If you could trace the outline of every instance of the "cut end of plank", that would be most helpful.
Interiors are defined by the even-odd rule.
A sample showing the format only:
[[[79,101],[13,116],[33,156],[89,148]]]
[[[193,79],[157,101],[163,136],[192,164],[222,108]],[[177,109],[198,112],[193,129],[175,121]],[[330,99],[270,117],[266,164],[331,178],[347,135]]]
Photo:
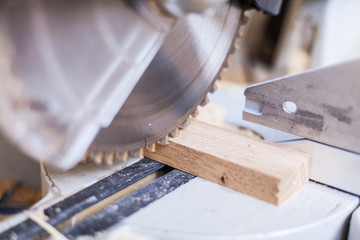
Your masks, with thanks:
[[[277,145],[266,141],[245,136],[238,133],[197,121],[193,121],[192,125],[188,128],[183,130],[178,138],[170,139],[170,144],[167,146],[158,146],[155,153],[147,152],[145,156],[152,159],[189,173],[273,204],[279,205],[285,201],[295,193],[300,190],[309,179],[311,155],[286,147]]]

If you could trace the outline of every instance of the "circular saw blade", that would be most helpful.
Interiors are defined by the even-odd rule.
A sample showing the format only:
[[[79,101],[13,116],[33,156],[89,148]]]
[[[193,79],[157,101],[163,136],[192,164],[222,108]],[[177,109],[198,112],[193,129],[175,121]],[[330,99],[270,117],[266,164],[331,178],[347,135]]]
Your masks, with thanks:
[[[233,45],[233,41],[238,31],[242,10],[229,4],[223,4],[217,9],[214,16],[203,16],[195,14],[191,14],[179,20],[166,38],[163,45],[121,109],[108,127],[100,131],[91,147],[94,151],[113,152],[121,152],[138,149],[153,143],[167,135],[187,119],[204,99],[216,80]]]

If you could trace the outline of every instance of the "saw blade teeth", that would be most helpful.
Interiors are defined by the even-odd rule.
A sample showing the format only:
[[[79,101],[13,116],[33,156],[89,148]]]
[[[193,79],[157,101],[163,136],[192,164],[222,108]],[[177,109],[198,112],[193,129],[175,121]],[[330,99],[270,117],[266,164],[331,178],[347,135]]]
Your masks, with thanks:
[[[173,138],[175,138],[179,136],[179,128],[177,128],[175,129],[169,133],[169,136]]]
[[[100,152],[98,153],[97,153],[94,159],[95,164],[99,165],[102,164],[103,156],[104,155]]]
[[[88,155],[88,158],[87,159],[91,161],[95,162],[94,158],[95,160],[96,151],[90,151]]]
[[[156,152],[156,143],[155,142],[151,144],[149,144],[146,148],[146,150],[149,152]]]
[[[242,38],[244,34],[245,33],[241,30],[239,30],[237,34],[237,37]]]
[[[116,161],[117,160],[122,162],[126,162],[128,159],[128,152],[126,151],[124,152],[116,152],[114,157]]]
[[[103,158],[106,164],[110,166],[113,165],[114,159],[114,153],[112,152],[108,152],[110,153],[104,153],[104,154]]]
[[[240,48],[240,47],[239,43],[234,43],[234,47],[236,50]]]
[[[81,159],[80,162],[82,164],[86,163],[88,158],[86,158],[88,157],[84,155]]]
[[[165,136],[157,142],[159,142],[159,144],[164,145],[169,145],[169,138],[167,134],[166,136]]]
[[[224,62],[224,63],[219,75],[220,76],[219,78],[220,80],[224,79],[225,76],[227,71],[228,71],[228,68],[231,62],[228,61]]]
[[[209,98],[207,97],[206,96],[202,102],[201,102],[200,106],[204,107],[205,106],[209,103]]]
[[[214,93],[218,88],[218,87],[215,83],[210,90],[210,93]]]
[[[135,158],[140,158],[141,160],[144,156],[144,149],[142,148],[141,148],[134,150],[130,151],[130,155]]]
[[[102,164],[103,157],[103,153],[102,152],[92,151],[90,154],[89,158],[96,164],[98,165]]]
[[[228,69],[226,68],[228,67],[224,67],[221,72],[219,76],[220,81],[221,80],[224,79],[225,76]]]
[[[197,109],[195,109],[193,113],[190,115],[194,118],[195,118],[199,116],[199,110]]]
[[[233,55],[236,51],[237,49],[238,51],[238,44],[236,43],[235,42],[231,48],[230,53],[230,55]]]
[[[183,123],[179,125],[179,128],[183,129],[188,127],[190,124],[190,120],[188,119],[190,118],[186,119]]]
[[[84,154],[82,158],[81,157],[81,162],[79,163],[86,163],[90,157],[90,150],[87,150]]]
[[[241,25],[247,25],[247,24],[249,21],[249,17],[245,15],[244,14],[241,21]]]

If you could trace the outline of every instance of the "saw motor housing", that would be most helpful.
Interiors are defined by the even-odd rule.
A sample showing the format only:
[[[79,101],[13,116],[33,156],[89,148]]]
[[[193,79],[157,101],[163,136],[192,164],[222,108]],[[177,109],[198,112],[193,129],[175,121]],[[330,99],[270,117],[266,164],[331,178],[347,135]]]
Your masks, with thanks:
[[[157,141],[176,129],[203,101],[223,67],[224,62],[232,47],[242,14],[241,8],[254,6],[265,12],[274,13],[278,12],[281,1],[271,1],[270,5],[261,1],[235,1],[229,2],[222,0],[210,1],[170,1],[166,0],[150,1],[119,1],[115,0],[99,1],[15,1],[1,1],[0,15],[2,20],[0,24],[0,127],[2,132],[25,152],[33,157],[57,168],[68,169],[80,161],[98,133],[100,129],[115,125],[98,136],[99,142],[92,145],[97,152],[104,150],[110,154],[117,152],[133,151]],[[165,115],[150,112],[152,107],[140,107],[149,101],[159,101],[152,106],[171,109]],[[121,127],[116,122],[132,122],[131,115],[136,119],[144,118],[141,124]],[[168,99],[169,104],[159,103],[160,99]],[[119,138],[106,132],[115,133],[126,138]],[[203,71],[208,71],[206,76],[197,77]],[[133,89],[140,84],[140,90]],[[158,89],[172,92],[159,92]],[[133,97],[129,99],[130,94],[134,91]],[[162,81],[154,81],[160,77]],[[119,111],[123,107],[128,110]]]

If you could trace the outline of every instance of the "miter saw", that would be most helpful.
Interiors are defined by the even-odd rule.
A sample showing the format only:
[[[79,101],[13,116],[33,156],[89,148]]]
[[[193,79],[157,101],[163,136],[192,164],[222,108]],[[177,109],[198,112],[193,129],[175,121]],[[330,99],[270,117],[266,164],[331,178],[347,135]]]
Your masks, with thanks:
[[[2,1],[0,9],[1,22],[0,55],[1,66],[0,73],[0,125],[3,133],[29,155],[57,168],[70,169],[83,158],[110,164],[116,159],[126,159],[129,154],[141,157],[144,147],[149,151],[155,151],[155,143],[166,144],[168,136],[176,136],[179,128],[188,126],[187,117],[197,115],[197,107],[207,103],[207,94],[216,88],[215,81],[221,77],[228,64],[227,57],[236,47],[236,37],[243,34],[238,28],[248,20],[243,13],[246,8],[255,7],[267,13],[275,14],[279,12],[281,0],[228,1],[224,0],[194,1],[148,0],[121,1],[117,0],[97,1],[37,1]]]
[[[349,215],[358,205],[358,198],[314,183],[307,184],[302,192],[282,207],[277,208],[163,165],[146,158],[127,167],[115,165],[121,160],[125,160],[129,155],[141,157],[143,150],[155,151],[156,144],[167,144],[168,136],[176,137],[179,128],[188,126],[188,116],[197,117],[197,106],[207,104],[207,93],[216,90],[215,81],[221,78],[229,63],[228,56],[237,46],[237,38],[243,34],[237,29],[248,21],[243,10],[255,7],[267,13],[277,14],[282,1],[271,0],[235,1],[172,1],[168,0],[128,1],[44,1],[1,1],[0,42],[0,125],[3,132],[27,153],[49,165],[62,169],[69,169],[82,159],[115,166],[85,164],[65,173],[42,167],[43,180],[50,193],[38,204],[28,211],[0,225],[0,237],[11,238],[49,237],[44,232],[55,238],[73,238],[90,235],[99,239],[125,237],[132,239],[144,238],[169,239],[281,239],[295,236],[301,239],[317,236],[332,238],[345,231]],[[244,118],[268,126],[354,151],[358,151],[357,135],[358,115],[354,108],[350,109],[347,105],[358,106],[357,83],[353,77],[357,72],[357,61],[250,87],[245,93],[247,100]],[[348,79],[347,91],[352,97],[346,100],[343,93],[337,98],[319,94],[323,91],[332,92],[340,88],[335,81],[329,84],[325,81],[328,76]],[[339,143],[332,135],[338,122],[347,129],[344,133],[355,137]],[[313,79],[324,79],[318,82],[324,89],[313,83]],[[350,189],[340,188],[354,194],[359,194]]]

